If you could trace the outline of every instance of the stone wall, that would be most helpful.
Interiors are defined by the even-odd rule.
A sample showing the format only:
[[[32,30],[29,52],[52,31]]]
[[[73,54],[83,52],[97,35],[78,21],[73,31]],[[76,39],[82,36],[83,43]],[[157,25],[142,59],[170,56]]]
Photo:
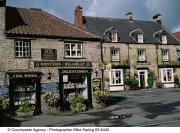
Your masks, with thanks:
[[[95,72],[94,74],[95,68],[99,67],[98,66],[98,62],[99,64],[101,61],[100,47],[100,43],[98,42],[93,42],[87,41],[83,43],[83,58],[81,59],[70,59],[64,58],[64,42],[57,39],[43,39],[43,38],[31,40],[31,58],[29,59],[19,58],[15,58],[14,43],[14,39],[10,39],[6,38],[4,41],[4,43],[1,43],[2,48],[3,52],[3,58],[1,62],[3,63],[3,71],[6,72],[9,70],[25,69],[30,70],[34,70],[41,71],[43,74],[42,79],[42,83],[50,83],[59,82],[58,69],[57,67],[34,67],[34,61],[42,61],[41,56],[41,49],[43,48],[56,49],[57,51],[57,61],[88,61],[92,62],[93,66],[93,77],[95,76]],[[4,72],[1,76],[0,74],[1,84],[9,84],[8,83],[8,79],[5,79],[5,77]],[[51,80],[47,80],[48,74],[48,72],[51,72],[52,74]],[[100,77],[101,75],[101,71],[99,71]]]

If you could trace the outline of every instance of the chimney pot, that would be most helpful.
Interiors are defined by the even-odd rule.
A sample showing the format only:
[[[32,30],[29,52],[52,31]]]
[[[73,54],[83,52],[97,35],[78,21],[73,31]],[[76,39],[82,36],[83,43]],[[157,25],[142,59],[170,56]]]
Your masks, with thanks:
[[[83,27],[83,18],[82,13],[83,15],[82,8],[80,5],[78,5],[75,10],[74,16],[75,20],[74,24],[77,28],[78,27],[82,29]]]
[[[132,12],[128,12],[126,15],[126,16],[129,21],[133,21],[133,13]]]
[[[161,18],[162,15],[158,13],[159,14],[157,14],[152,17],[154,19],[152,20],[160,24],[162,23]]]

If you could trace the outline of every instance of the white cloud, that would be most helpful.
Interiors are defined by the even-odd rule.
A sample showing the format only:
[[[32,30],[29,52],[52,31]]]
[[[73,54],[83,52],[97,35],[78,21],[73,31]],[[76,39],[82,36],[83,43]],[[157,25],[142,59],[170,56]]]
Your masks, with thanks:
[[[93,0],[93,2],[89,9],[90,10],[88,10],[84,13],[89,16],[96,16],[96,9],[98,6],[97,0]]]

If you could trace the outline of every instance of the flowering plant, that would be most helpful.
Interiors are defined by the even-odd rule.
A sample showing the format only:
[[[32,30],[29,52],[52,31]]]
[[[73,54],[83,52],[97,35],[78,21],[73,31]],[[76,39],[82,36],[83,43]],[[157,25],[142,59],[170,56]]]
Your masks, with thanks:
[[[99,90],[94,91],[93,94],[93,100],[94,100],[99,103],[103,102],[101,103],[104,103],[106,100],[109,94],[107,90],[103,91],[99,89]]]
[[[59,103],[59,95],[56,93],[46,93],[44,97],[44,99],[47,105],[51,107],[57,107]]]

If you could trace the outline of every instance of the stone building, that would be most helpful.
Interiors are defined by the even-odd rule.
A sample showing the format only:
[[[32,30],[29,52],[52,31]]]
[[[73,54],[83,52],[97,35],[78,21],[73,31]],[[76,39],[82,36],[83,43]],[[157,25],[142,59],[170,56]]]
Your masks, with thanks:
[[[34,94],[36,94],[36,101],[39,107],[41,102],[39,96],[41,91],[56,91],[60,93],[60,100],[62,101],[67,100],[69,95],[76,93],[82,94],[91,107],[92,94],[92,78],[101,78],[101,70],[99,70],[97,66],[101,61],[101,45],[99,37],[98,37],[75,26],[67,22],[39,9],[26,9],[6,6],[6,0],[0,0],[0,84],[2,90],[5,86],[9,88],[9,94],[11,102],[11,106],[19,105],[19,102],[23,97],[31,99]],[[61,107],[63,106],[63,102],[61,102]]]
[[[153,72],[156,79],[154,83],[154,88],[156,84],[162,84],[162,87],[175,87],[174,80],[175,76],[179,78],[180,74],[179,64],[180,52],[180,42],[164,27],[162,23],[160,14],[155,15],[152,21],[136,20],[133,17],[133,12],[126,13],[126,19],[113,18],[95,17],[87,16],[83,16],[81,11],[81,13],[75,13],[75,25],[81,28],[98,36],[103,40],[102,47],[103,59],[103,63],[107,67],[104,70],[104,78],[105,84],[111,91],[115,91],[124,90],[124,79],[129,78],[135,79],[139,81],[139,88],[148,88],[148,81],[149,73]],[[82,10],[82,8],[78,6],[75,11],[80,10]]]

